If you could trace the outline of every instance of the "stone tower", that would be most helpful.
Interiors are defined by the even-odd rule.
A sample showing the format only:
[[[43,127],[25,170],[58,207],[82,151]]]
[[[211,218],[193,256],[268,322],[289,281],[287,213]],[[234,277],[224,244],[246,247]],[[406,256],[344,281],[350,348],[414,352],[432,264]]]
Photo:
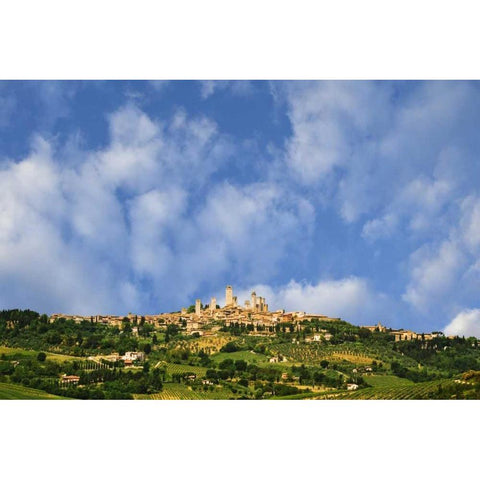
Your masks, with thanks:
[[[195,312],[196,316],[200,316],[201,312],[201,301],[200,299],[196,299],[195,306]]]
[[[210,312],[211,314],[215,313],[216,309],[216,298],[214,297],[212,297],[210,303]]]
[[[232,286],[228,285],[226,288],[226,297],[225,306],[228,307],[233,305],[233,291]]]
[[[256,293],[254,290],[251,294],[251,305],[252,311],[256,311],[257,300],[256,297]]]

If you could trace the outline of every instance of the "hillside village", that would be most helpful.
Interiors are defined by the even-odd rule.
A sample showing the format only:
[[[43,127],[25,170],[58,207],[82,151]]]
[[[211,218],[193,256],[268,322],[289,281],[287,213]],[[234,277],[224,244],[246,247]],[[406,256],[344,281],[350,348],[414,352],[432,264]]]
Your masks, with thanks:
[[[130,313],[126,316],[101,315],[85,316],[57,313],[50,316],[48,321],[53,322],[60,318],[72,320],[78,323],[86,321],[120,327],[123,322],[131,322],[133,326],[141,322],[149,324],[156,328],[165,328],[169,325],[176,325],[188,335],[210,336],[215,334],[224,327],[235,325],[244,327],[249,335],[273,335],[287,326],[297,332],[302,332],[311,321],[324,321],[333,322],[341,320],[323,314],[281,310],[269,311],[265,297],[257,296],[255,291],[251,292],[250,299],[245,301],[243,306],[238,304],[237,297],[233,295],[233,287],[229,285],[225,287],[225,301],[223,307],[218,306],[216,297],[211,297],[210,302],[204,305],[200,299],[196,299],[195,305],[177,312],[141,316],[136,314]],[[395,341],[428,340],[444,335],[440,332],[418,333],[409,330],[388,328],[379,322],[377,325],[361,327],[371,331],[383,332],[393,336]],[[306,342],[328,340],[331,335],[324,329],[307,338]],[[138,331],[134,326],[134,334]]]
[[[157,399],[230,399],[309,398],[314,399],[373,398],[480,398],[480,344],[476,338],[445,337],[441,332],[421,333],[388,327],[379,322],[373,325],[355,326],[339,318],[302,311],[270,310],[267,299],[253,292],[241,306],[231,286],[227,286],[222,307],[213,296],[205,306],[200,299],[176,312],[142,316],[132,313],[125,316],[56,314],[49,316],[28,310],[5,310],[0,312],[0,398]]]

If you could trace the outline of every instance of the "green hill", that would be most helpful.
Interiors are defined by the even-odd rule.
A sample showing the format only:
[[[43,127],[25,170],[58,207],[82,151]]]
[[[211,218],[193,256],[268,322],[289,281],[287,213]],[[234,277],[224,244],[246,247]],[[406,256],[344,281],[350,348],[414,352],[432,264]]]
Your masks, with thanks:
[[[0,382],[0,399],[3,400],[35,400],[50,399],[65,399],[65,397],[56,396],[43,391],[19,385]]]

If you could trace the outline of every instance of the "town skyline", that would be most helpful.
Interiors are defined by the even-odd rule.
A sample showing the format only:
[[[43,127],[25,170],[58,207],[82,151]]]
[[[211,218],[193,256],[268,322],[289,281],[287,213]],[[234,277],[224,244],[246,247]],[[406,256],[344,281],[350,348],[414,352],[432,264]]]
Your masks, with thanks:
[[[249,298],[244,300],[243,305],[237,298],[231,285],[226,285],[223,302],[215,296],[211,297],[209,302],[204,304],[201,299],[196,299],[194,303],[175,312],[165,312],[154,314],[138,315],[132,311],[125,315],[81,315],[58,313],[49,316],[49,322],[70,320],[76,323],[91,322],[120,328],[127,322],[148,324],[155,328],[167,328],[172,325],[182,325],[187,335],[216,335],[221,329],[239,325],[249,329],[250,333],[262,335],[275,335],[285,324],[294,325],[294,329],[302,330],[305,323],[322,321],[326,322],[349,321],[338,317],[332,317],[320,312],[292,311],[288,312],[284,309],[269,310],[266,298],[259,295],[252,291]],[[395,341],[408,341],[415,340],[428,341],[444,335],[442,331],[426,332],[416,332],[402,328],[393,329],[379,321],[373,325],[357,325],[371,332],[388,333],[394,337]],[[327,341],[331,340],[331,335],[325,333],[314,338],[315,342]],[[448,335],[448,338],[453,339],[458,335]],[[138,327],[134,327],[134,333],[138,334]]]

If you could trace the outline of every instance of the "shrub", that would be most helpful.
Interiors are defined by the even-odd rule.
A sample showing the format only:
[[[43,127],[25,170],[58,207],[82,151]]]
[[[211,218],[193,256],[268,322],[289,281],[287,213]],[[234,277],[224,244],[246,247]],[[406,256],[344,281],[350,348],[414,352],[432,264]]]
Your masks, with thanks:
[[[235,352],[239,350],[237,346],[236,346],[234,342],[229,342],[223,346],[220,350],[222,352],[226,352],[228,353]]]
[[[43,352],[39,352],[37,356],[37,360],[41,362],[44,362],[46,359],[46,354]]]

